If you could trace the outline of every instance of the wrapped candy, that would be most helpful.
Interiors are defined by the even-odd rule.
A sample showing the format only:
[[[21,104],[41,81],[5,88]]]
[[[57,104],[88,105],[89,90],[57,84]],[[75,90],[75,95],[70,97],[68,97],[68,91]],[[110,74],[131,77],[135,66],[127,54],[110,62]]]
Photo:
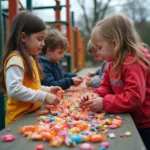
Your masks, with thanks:
[[[82,143],[84,144],[80,144],[79,149],[82,150],[94,150],[94,146],[88,143]]]
[[[68,136],[66,136],[64,142],[68,147],[72,147],[76,146],[76,142],[72,141]]]
[[[54,147],[58,147],[61,146],[61,145],[63,142],[64,141],[62,137],[56,136],[58,137],[53,137],[50,142],[50,146]]]
[[[105,134],[102,134],[98,135],[91,135],[91,139],[89,139],[93,142],[97,142],[104,141],[106,139],[106,135]]]
[[[6,134],[1,137],[4,142],[11,142],[15,140],[15,136],[11,134]]]

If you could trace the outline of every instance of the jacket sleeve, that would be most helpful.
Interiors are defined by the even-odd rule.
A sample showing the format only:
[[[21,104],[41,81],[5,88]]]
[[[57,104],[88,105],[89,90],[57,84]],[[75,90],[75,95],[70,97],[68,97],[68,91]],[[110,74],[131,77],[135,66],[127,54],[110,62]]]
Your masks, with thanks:
[[[95,76],[90,80],[92,87],[97,88],[99,87],[102,80],[103,79],[98,76]]]
[[[47,86],[60,86],[63,90],[64,88],[64,90],[68,88],[72,85],[73,85],[73,81],[72,78],[65,77],[65,78],[55,81],[54,78],[54,77],[50,70],[45,68],[44,69],[44,78],[41,82],[42,85]]]
[[[100,75],[99,74],[101,70],[101,66],[97,68],[96,71],[96,75]]]
[[[110,82],[109,76],[110,64],[105,71],[103,78],[103,79],[99,88],[96,88],[92,91],[102,97],[106,96],[108,94],[112,94],[113,93]]]
[[[107,94],[103,99],[103,109],[107,111],[108,112],[115,113],[130,112],[134,111],[138,108],[140,107],[145,98],[146,86],[146,80],[147,74],[146,67],[141,66],[137,61],[132,64],[128,65],[124,65],[123,70],[124,80],[124,90],[122,93],[118,94]]]
[[[69,72],[64,72],[64,76],[70,78],[77,76],[77,74]]]

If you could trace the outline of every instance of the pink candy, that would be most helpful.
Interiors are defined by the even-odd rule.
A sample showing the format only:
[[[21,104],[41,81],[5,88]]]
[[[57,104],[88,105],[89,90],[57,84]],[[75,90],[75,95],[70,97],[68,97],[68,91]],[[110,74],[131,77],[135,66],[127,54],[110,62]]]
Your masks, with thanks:
[[[6,134],[1,137],[4,142],[11,142],[15,140],[15,136],[11,134]]]
[[[84,143],[80,145],[79,148],[81,150],[94,150],[94,146],[90,145],[92,144],[86,143]]]
[[[102,142],[101,141],[100,146],[103,146],[107,148],[109,147],[109,143],[107,142]]]
[[[44,145],[42,144],[38,145],[37,145],[34,150],[44,150]]]
[[[118,127],[114,124],[113,124],[108,127],[111,129],[116,129]]]

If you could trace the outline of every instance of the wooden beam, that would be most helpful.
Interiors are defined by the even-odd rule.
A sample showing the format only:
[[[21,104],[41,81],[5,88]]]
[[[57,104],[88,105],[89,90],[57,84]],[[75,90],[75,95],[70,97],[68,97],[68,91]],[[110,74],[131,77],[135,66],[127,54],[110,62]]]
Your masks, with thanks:
[[[9,22],[9,28],[11,25],[12,21],[16,15],[17,15],[19,10],[18,7],[18,0],[9,0],[9,11],[8,9],[9,14],[8,18]]]

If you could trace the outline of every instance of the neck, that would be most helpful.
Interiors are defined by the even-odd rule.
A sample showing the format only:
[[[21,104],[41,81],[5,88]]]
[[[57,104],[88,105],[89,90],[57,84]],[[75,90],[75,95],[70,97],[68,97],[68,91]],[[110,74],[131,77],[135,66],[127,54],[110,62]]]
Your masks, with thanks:
[[[46,59],[47,60],[51,62],[50,56],[46,54],[44,56]]]

